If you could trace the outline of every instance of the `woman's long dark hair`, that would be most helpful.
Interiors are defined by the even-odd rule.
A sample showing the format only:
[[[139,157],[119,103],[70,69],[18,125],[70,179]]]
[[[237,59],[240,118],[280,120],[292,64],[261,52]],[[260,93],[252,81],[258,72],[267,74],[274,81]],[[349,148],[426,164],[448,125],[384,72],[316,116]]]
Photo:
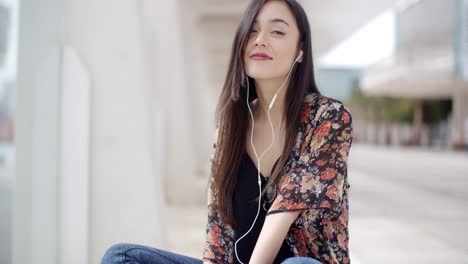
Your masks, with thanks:
[[[253,0],[248,7],[238,28],[233,42],[230,60],[226,78],[217,106],[215,119],[218,132],[214,162],[211,173],[213,174],[215,186],[217,192],[219,212],[224,223],[236,226],[233,209],[233,196],[242,157],[245,150],[246,132],[248,128],[249,116],[246,99],[247,94],[247,81],[249,82],[250,88],[249,100],[257,98],[254,80],[246,75],[243,58],[252,25],[263,4],[269,0]],[[286,165],[295,143],[295,138],[298,131],[300,116],[305,97],[309,93],[319,93],[315,82],[310,28],[307,16],[301,5],[294,0],[283,0],[289,7],[296,20],[300,35],[298,50],[303,49],[303,58],[301,63],[296,65],[291,74],[285,97],[285,113],[282,118],[286,128],[286,135],[284,144],[285,148],[262,193],[272,184],[278,184],[281,172]]]

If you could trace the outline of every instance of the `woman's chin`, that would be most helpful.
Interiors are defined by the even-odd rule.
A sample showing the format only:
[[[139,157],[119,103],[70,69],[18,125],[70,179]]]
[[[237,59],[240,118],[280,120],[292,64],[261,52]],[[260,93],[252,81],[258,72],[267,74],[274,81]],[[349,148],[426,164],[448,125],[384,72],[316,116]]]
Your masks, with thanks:
[[[256,80],[264,80],[276,78],[273,76],[272,76],[271,72],[264,72],[256,71],[252,73],[248,76]]]

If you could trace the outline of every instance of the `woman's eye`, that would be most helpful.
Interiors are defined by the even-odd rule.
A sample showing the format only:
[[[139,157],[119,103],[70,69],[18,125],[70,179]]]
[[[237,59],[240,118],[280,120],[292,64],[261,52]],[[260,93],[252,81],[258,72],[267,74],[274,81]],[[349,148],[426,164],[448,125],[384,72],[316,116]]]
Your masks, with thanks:
[[[285,35],[285,33],[280,31],[274,30],[276,31],[272,31],[271,33],[279,35]],[[255,29],[251,29],[250,31],[251,35],[253,33],[257,33],[257,30]]]
[[[284,35],[286,34],[280,31],[274,31],[271,33],[274,33],[280,35]]]

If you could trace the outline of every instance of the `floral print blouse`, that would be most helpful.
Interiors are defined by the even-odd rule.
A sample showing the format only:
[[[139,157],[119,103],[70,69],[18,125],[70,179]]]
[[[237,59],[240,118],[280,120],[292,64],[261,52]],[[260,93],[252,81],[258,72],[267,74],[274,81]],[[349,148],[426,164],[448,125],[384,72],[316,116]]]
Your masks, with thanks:
[[[300,121],[300,128],[296,138],[296,143],[290,159],[282,172],[278,193],[266,215],[290,211],[300,211],[299,216],[291,226],[285,238],[295,256],[306,256],[314,258],[325,264],[332,263],[350,263],[348,247],[348,191],[350,187],[347,176],[347,161],[352,142],[352,119],[350,111],[344,104],[337,100],[315,93],[309,93],[305,98]],[[212,263],[233,263],[234,233],[232,227],[222,222],[217,210],[216,192],[212,175],[209,179],[208,198],[208,221],[206,227],[206,241],[204,245],[203,260]]]

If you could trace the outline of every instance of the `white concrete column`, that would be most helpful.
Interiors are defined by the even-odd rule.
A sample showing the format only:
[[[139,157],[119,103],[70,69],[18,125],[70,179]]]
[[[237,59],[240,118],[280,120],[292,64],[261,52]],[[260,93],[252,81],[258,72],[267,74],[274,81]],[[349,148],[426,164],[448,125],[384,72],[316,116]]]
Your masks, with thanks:
[[[196,196],[205,197],[205,195],[200,195],[200,188],[195,187],[195,162],[194,139],[194,127],[198,124],[198,120],[193,118],[194,107],[196,98],[190,95],[198,93],[196,84],[186,83],[186,74],[187,64],[196,66],[197,62],[185,57],[184,46],[191,43],[185,34],[187,29],[186,25],[181,24],[181,9],[179,1],[167,0],[162,1],[144,0],[141,2],[142,26],[145,31],[145,45],[149,55],[148,59],[152,66],[148,68],[153,81],[152,86],[155,101],[159,103],[164,109],[166,124],[166,157],[164,161],[166,200],[171,203],[186,204],[193,204]]]
[[[60,135],[61,154],[59,159],[60,167],[58,189],[58,249],[58,263],[80,264],[88,262],[89,256],[88,246],[89,238],[90,183],[90,110],[90,75],[75,50],[65,46],[63,54],[63,67],[61,96]]]
[[[468,87],[458,87],[455,92],[453,98],[453,110],[452,114],[453,118],[452,125],[452,136],[450,141],[450,145],[457,144],[468,144],[468,139],[466,136],[468,133],[467,129],[468,117],[468,106],[466,102],[468,101]]]
[[[141,14],[142,10],[141,1],[109,0],[105,1],[85,0],[65,0],[65,44],[76,50],[78,55],[90,74],[91,85],[90,164],[90,177],[89,258],[88,263],[98,263],[105,251],[111,244],[121,242],[137,243],[157,247],[165,247],[164,207],[162,203],[162,178],[160,165],[157,144],[161,140],[156,132],[165,128],[155,127],[157,122],[162,123],[156,115],[160,110],[154,98],[154,78],[151,74],[155,71],[153,58],[146,43],[145,28]],[[168,93],[173,91],[168,87]]]
[[[15,118],[16,172],[14,181],[13,198],[13,242],[12,263],[17,264],[56,264],[57,248],[57,192],[59,145],[60,85],[60,77],[63,5],[61,0],[45,0],[43,1],[21,1],[19,16],[18,70],[17,78]]]

